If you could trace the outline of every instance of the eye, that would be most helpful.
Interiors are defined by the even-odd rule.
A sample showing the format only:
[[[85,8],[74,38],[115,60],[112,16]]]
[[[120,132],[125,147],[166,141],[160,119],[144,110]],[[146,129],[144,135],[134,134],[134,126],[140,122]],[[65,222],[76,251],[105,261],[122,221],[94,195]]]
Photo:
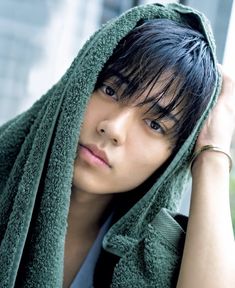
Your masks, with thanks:
[[[151,129],[155,131],[153,132],[159,132],[157,133],[165,134],[165,130],[156,120],[146,119],[145,121],[149,127]]]
[[[114,88],[113,88],[109,85],[105,84],[104,83],[101,87],[102,92],[108,96],[109,96],[117,100],[117,96],[115,91]]]

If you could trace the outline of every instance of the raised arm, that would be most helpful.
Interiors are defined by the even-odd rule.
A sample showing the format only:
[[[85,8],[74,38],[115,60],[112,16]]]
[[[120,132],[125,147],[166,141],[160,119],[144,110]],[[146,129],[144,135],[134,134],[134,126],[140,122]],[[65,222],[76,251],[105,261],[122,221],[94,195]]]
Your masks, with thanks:
[[[230,211],[229,196],[229,158],[222,153],[208,150],[199,154],[193,163],[192,172],[192,194],[187,232],[184,251],[181,265],[177,288],[231,288],[235,287],[235,245]],[[217,103],[210,115],[198,138],[195,148],[196,151],[205,145],[209,144],[220,147],[224,151],[229,153],[235,122],[235,85],[231,78],[222,70],[223,78],[223,87]]]

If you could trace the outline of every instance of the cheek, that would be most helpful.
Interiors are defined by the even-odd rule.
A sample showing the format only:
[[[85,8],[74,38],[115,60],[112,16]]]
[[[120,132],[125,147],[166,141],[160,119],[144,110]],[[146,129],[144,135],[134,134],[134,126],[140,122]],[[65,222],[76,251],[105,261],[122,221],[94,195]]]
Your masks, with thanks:
[[[90,99],[87,106],[84,116],[84,122],[91,122],[91,120],[99,119],[103,115],[106,110],[107,112],[108,107],[106,107],[107,105],[101,101],[100,100],[95,94],[93,94]]]
[[[166,149],[166,145],[162,146],[164,147],[159,147],[151,153],[142,153],[138,150],[137,154],[133,153],[133,154],[129,153],[129,158],[122,167],[119,172],[115,180],[116,187],[119,187],[120,191],[126,191],[131,190],[135,188],[141,184],[146,180],[167,160],[171,153],[171,149]]]
[[[84,114],[83,123],[82,127],[83,129],[90,126],[90,123],[94,122],[96,114],[96,113],[93,112],[97,110],[93,108],[93,103],[91,102],[94,102],[90,99],[87,106],[86,110]]]

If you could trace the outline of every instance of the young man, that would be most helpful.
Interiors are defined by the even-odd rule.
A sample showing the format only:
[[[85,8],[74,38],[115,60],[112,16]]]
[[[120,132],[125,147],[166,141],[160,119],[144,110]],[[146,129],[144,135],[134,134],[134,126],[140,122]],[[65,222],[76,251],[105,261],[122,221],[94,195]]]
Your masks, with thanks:
[[[203,16],[179,5],[173,4],[166,7],[159,5],[147,5],[131,10],[112,23],[108,24],[87,43],[62,80],[25,114],[6,124],[1,130],[4,146],[5,167],[2,171],[2,224],[1,253],[6,262],[2,264],[2,287],[84,287],[232,287],[234,283],[235,252],[228,197],[229,151],[234,124],[234,93],[230,79],[224,75],[223,86],[218,102],[205,123],[205,119],[214,104],[220,90],[220,78],[214,54],[213,41]],[[188,224],[185,217],[175,212],[189,174],[189,164],[193,150],[195,151],[192,166],[192,200]],[[19,131],[13,140],[9,140],[10,131]]]

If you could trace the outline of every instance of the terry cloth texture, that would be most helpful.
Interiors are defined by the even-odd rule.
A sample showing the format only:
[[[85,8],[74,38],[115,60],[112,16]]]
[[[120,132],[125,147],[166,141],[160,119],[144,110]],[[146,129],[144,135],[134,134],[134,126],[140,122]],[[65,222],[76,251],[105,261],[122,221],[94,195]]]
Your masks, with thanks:
[[[97,76],[119,41],[142,19],[166,18],[181,22],[187,22],[202,32],[207,38],[216,62],[214,41],[208,22],[203,15],[196,11],[178,4],[165,5],[153,4],[136,7],[106,24],[87,41],[61,80],[27,111],[0,127],[0,288],[19,287],[41,287],[55,288],[62,287],[64,248],[74,163],[81,125],[85,109],[96,82]],[[221,77],[218,73],[213,95],[208,106],[194,130],[182,146],[175,157],[161,176],[146,194],[122,217],[113,225],[104,238],[103,247],[109,252],[121,257],[114,270],[111,287],[162,287],[172,287],[171,276],[178,262],[179,254],[176,248],[180,229],[172,228],[170,234],[164,232],[165,226],[175,221],[170,211],[176,211],[186,183],[189,178],[188,163],[196,138],[203,123],[219,94],[221,83]]]

